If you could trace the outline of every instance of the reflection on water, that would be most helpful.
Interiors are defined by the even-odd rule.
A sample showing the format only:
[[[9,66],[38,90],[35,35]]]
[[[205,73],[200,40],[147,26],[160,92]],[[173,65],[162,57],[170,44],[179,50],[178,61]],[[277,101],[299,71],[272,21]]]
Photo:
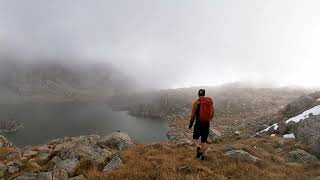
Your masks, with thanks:
[[[74,103],[71,102],[67,103],[41,104],[0,105],[0,120],[4,120],[13,118],[22,122],[24,127],[24,128],[15,133],[3,134],[16,145],[33,145],[46,143],[48,140],[60,137],[93,134],[105,135],[118,130],[127,132],[136,143],[145,143],[166,141],[167,124],[164,120],[158,119],[153,119],[139,118],[128,115],[128,113],[123,111],[112,111],[106,104],[96,103]]]

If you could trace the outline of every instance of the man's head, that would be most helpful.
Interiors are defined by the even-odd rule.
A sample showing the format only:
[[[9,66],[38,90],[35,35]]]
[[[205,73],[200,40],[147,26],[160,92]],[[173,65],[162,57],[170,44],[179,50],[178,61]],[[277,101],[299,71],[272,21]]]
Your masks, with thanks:
[[[199,97],[204,96],[205,96],[205,90],[203,89],[199,89],[198,94]]]

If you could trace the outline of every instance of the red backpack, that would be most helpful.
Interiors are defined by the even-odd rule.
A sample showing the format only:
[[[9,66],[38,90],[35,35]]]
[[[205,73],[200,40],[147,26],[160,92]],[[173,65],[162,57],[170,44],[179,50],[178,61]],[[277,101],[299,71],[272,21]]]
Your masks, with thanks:
[[[214,115],[214,111],[213,102],[211,98],[209,97],[201,97],[199,98],[200,104],[199,118],[200,122],[202,122],[207,123],[211,121]]]

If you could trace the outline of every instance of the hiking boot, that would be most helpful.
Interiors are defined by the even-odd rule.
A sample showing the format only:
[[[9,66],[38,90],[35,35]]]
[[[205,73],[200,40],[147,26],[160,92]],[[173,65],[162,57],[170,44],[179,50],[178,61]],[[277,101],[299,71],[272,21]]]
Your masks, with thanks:
[[[203,160],[205,160],[205,156],[203,155],[201,155],[200,159]]]
[[[200,158],[203,154],[202,150],[199,148],[197,148],[197,153],[196,158]]]

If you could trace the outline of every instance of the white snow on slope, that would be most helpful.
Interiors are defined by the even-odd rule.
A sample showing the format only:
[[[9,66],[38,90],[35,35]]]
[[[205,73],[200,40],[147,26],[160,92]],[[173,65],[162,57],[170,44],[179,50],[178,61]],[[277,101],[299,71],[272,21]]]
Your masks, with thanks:
[[[283,138],[288,139],[294,139],[295,137],[296,136],[292,133],[290,134],[285,134],[284,133]]]
[[[287,120],[286,123],[288,123],[292,121],[294,121],[296,123],[301,121],[309,117],[310,114],[315,115],[320,115],[320,105],[319,105],[317,106],[316,106],[308,110],[307,110],[300,114]],[[263,132],[267,132],[270,128],[274,128],[276,131],[278,128],[278,123],[276,123],[263,130],[257,133],[258,134],[262,133]]]
[[[307,110],[300,114],[287,120],[286,123],[289,123],[290,121],[299,122],[302,120],[303,120],[309,117],[309,114],[318,115],[320,114],[320,105],[319,105],[317,106],[316,106],[308,110]]]

